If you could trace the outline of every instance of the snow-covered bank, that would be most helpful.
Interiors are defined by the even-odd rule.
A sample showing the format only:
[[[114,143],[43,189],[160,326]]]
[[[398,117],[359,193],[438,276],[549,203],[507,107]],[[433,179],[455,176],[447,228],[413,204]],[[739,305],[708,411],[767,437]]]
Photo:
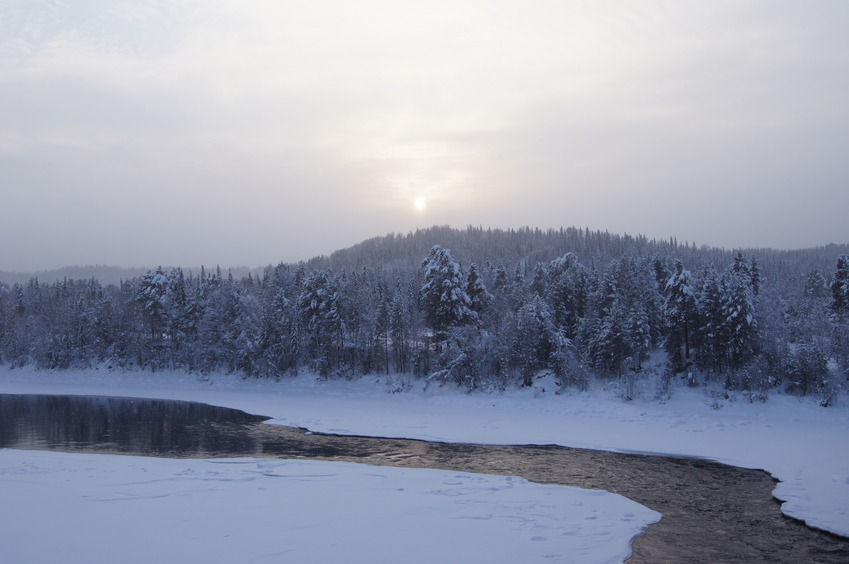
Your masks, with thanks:
[[[556,395],[525,389],[510,390],[502,394],[467,394],[431,388],[427,393],[416,390],[399,394],[385,394],[385,387],[371,378],[350,382],[317,382],[309,376],[278,382],[244,381],[236,377],[218,376],[203,382],[191,375],[164,373],[127,373],[96,371],[50,373],[0,369],[0,392],[94,394],[195,400],[273,417],[275,422],[325,432],[497,444],[551,444],[602,449],[702,456],[744,467],[765,469],[781,481],[774,495],[784,501],[783,512],[816,527],[849,537],[849,410],[844,404],[824,409],[809,400],[775,394],[764,404],[708,399],[703,390],[681,387],[664,405],[648,400],[622,401],[613,393],[601,389],[589,394]]]
[[[0,541],[4,562],[115,562],[147,564],[153,562],[207,563],[222,562],[368,562],[372,563],[493,562],[620,562],[629,555],[630,540],[660,515],[628,499],[604,492],[535,484],[516,478],[431,470],[402,469],[333,462],[242,459],[183,460],[27,451],[0,450]]]

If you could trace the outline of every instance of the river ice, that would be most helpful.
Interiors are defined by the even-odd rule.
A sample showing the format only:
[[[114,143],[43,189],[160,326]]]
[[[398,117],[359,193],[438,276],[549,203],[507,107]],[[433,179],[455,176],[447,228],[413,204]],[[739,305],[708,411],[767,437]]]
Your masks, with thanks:
[[[75,538],[89,538],[101,527],[100,539],[117,538],[116,547],[132,546],[132,539],[121,542],[122,535],[143,535],[151,540],[144,550],[186,550],[189,561],[223,561],[226,546],[240,547],[242,561],[262,561],[263,554],[277,552],[284,537],[313,562],[348,561],[525,561],[614,562],[627,558],[629,540],[659,514],[612,494],[533,484],[520,479],[426,470],[393,469],[337,463],[248,460],[234,462],[169,460],[9,451],[0,451],[1,506],[26,508],[19,527],[5,510],[0,530],[1,544],[49,551],[48,535],[58,535],[56,547]],[[112,395],[200,401],[273,417],[275,422],[325,432],[496,444],[555,444],[592,448],[702,456],[745,467],[766,469],[782,481],[775,490],[786,513],[823,529],[849,537],[849,410],[844,402],[826,409],[809,400],[775,394],[765,403],[747,403],[743,397],[720,398],[682,385],[664,405],[653,401],[647,388],[636,401],[621,401],[614,387],[552,395],[550,383],[498,394],[466,394],[442,388],[387,395],[385,383],[372,377],[353,382],[318,382],[306,376],[277,383],[218,376],[205,381],[179,373],[50,372],[0,370],[0,393],[50,393]],[[91,500],[115,497],[126,507],[147,499],[133,527]],[[39,522],[48,512],[50,523],[76,513],[59,532]],[[275,478],[289,471],[297,476],[334,475],[333,479]],[[57,499],[68,505],[61,512],[38,508],[56,506]],[[103,472],[117,477],[109,483]]]
[[[401,469],[337,462],[243,459],[186,460],[11,450],[0,450],[0,536],[4,563],[173,562],[188,563],[245,562],[377,563],[490,562],[617,562],[628,556],[630,539],[660,515],[628,499],[604,492],[530,483],[519,478],[431,470]]]

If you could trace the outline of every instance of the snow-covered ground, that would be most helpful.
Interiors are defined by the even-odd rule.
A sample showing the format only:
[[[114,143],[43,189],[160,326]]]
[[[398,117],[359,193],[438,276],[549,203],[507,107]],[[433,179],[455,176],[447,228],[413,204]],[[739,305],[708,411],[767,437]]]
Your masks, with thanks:
[[[215,376],[205,382],[184,373],[52,372],[1,369],[0,393],[65,393],[191,400],[231,407],[274,418],[273,422],[326,432],[497,444],[557,444],[600,449],[703,456],[739,466],[766,469],[781,481],[775,492],[787,514],[834,533],[849,537],[849,409],[843,401],[830,408],[819,407],[814,400],[774,394],[766,403],[748,403],[742,398],[716,399],[697,388],[679,387],[664,405],[651,400],[652,388],[633,401],[624,402],[612,388],[559,395],[537,389],[514,389],[501,394],[466,394],[442,387],[387,395],[385,382],[371,377],[352,382],[318,382],[307,376],[278,382],[246,381],[230,376]],[[606,493],[587,497],[578,490],[530,484],[521,480],[445,472],[390,469],[355,465],[269,461],[243,461],[227,465],[220,462],[106,458],[95,466],[91,456],[0,452],[0,479],[33,482],[43,468],[43,480],[30,495],[46,504],[50,487],[59,489],[66,478],[80,494],[73,503],[83,505],[94,499],[119,497],[147,499],[159,495],[159,509],[171,515],[171,504],[197,503],[205,521],[216,519],[215,511],[205,509],[230,495],[245,501],[243,510],[271,526],[294,509],[307,511],[315,499],[304,493],[310,503],[273,503],[281,515],[260,504],[264,498],[316,484],[308,479],[274,480],[274,474],[331,475],[314,492],[334,491],[329,497],[353,496],[343,504],[348,518],[392,531],[380,538],[398,538],[396,550],[431,529],[431,521],[450,522],[446,529],[473,524],[477,532],[450,538],[457,555],[468,549],[480,560],[484,550],[492,550],[492,561],[514,561],[516,551],[531,559],[560,553],[569,562],[621,560],[628,555],[627,540],[658,516],[639,505],[616,505],[628,501]],[[347,519],[304,520],[304,539],[353,539],[355,547],[372,545],[344,529]],[[419,542],[404,561],[443,559],[440,534],[427,535],[433,542]],[[118,465],[124,468],[110,486],[96,476]],[[577,507],[597,509],[591,528]],[[551,495],[565,496],[554,511],[539,511],[540,506],[553,506]],[[211,473],[223,477],[190,482],[184,471],[196,477]],[[447,505],[424,515],[421,507],[433,507],[436,499]],[[246,494],[246,478],[264,493]],[[191,536],[207,530],[193,525],[185,527]],[[508,496],[520,490],[521,503],[511,504]],[[86,487],[86,472],[77,468],[92,467],[92,481]],[[413,488],[417,493],[401,499],[389,492],[409,492]],[[374,493],[375,482],[385,483],[384,494]],[[233,530],[259,539],[243,525]],[[360,516],[355,505],[365,503],[369,512]],[[477,517],[462,512],[473,506],[480,508]],[[182,519],[192,522],[194,512],[186,508]],[[287,531],[298,524],[296,519],[276,530]],[[151,485],[121,486],[125,482],[147,482]],[[204,487],[218,493],[205,499]],[[156,482],[141,476],[154,471]],[[32,463],[32,474],[19,469]],[[584,551],[588,559],[573,558]],[[503,520],[480,518],[501,515]]]
[[[429,470],[414,470],[332,462],[244,459],[185,460],[26,451],[0,450],[0,543],[3,563],[97,562],[150,563],[366,562],[370,563],[499,562],[621,562],[629,553],[629,540],[660,515],[628,499],[603,492],[530,483],[518,478]]]

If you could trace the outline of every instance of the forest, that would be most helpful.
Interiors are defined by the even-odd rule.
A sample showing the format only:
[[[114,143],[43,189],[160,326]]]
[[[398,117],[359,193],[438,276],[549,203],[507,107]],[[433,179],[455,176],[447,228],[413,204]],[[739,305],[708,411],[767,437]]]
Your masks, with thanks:
[[[398,375],[398,390],[418,379],[434,385],[452,382],[467,390],[502,390],[511,385],[531,385],[541,374],[554,378],[560,390],[585,390],[593,378],[622,380],[625,399],[632,396],[635,384],[654,370],[660,400],[675,377],[695,386],[710,383],[743,393],[752,401],[765,401],[771,392],[814,396],[826,407],[846,388],[849,375],[849,244],[802,250],[728,250],[573,228],[554,230],[432,227],[404,235],[392,234],[301,263],[272,265],[237,278],[231,271],[162,267],[112,285],[93,278],[0,283],[0,364],[55,369],[104,367],[143,370],[181,370],[202,375],[219,372],[279,380],[308,370],[325,379],[355,378],[370,374]]]

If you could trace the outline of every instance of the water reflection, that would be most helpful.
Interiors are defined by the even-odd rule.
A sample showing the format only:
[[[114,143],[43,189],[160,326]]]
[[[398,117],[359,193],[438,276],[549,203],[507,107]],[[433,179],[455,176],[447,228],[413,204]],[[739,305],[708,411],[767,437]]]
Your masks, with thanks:
[[[433,443],[422,441],[305,433],[305,429],[264,425],[265,418],[230,409],[179,401],[93,397],[0,395],[0,447],[131,454],[174,457],[252,456],[338,460],[416,468],[436,468],[493,474],[520,475],[532,481],[601,489],[621,494],[664,514],[664,518],[634,542],[631,563],[653,562],[811,562],[843,564],[849,561],[849,541],[808,527],[783,515],[771,494],[775,482],[767,472],[737,468],[703,460],[627,454],[549,446],[483,445]]]
[[[38,449],[93,450],[162,456],[210,456],[225,453],[232,456],[257,454],[262,448],[250,433],[239,432],[246,425],[263,421],[267,418],[248,414],[237,410],[190,402],[104,397],[0,394],[0,447]]]

